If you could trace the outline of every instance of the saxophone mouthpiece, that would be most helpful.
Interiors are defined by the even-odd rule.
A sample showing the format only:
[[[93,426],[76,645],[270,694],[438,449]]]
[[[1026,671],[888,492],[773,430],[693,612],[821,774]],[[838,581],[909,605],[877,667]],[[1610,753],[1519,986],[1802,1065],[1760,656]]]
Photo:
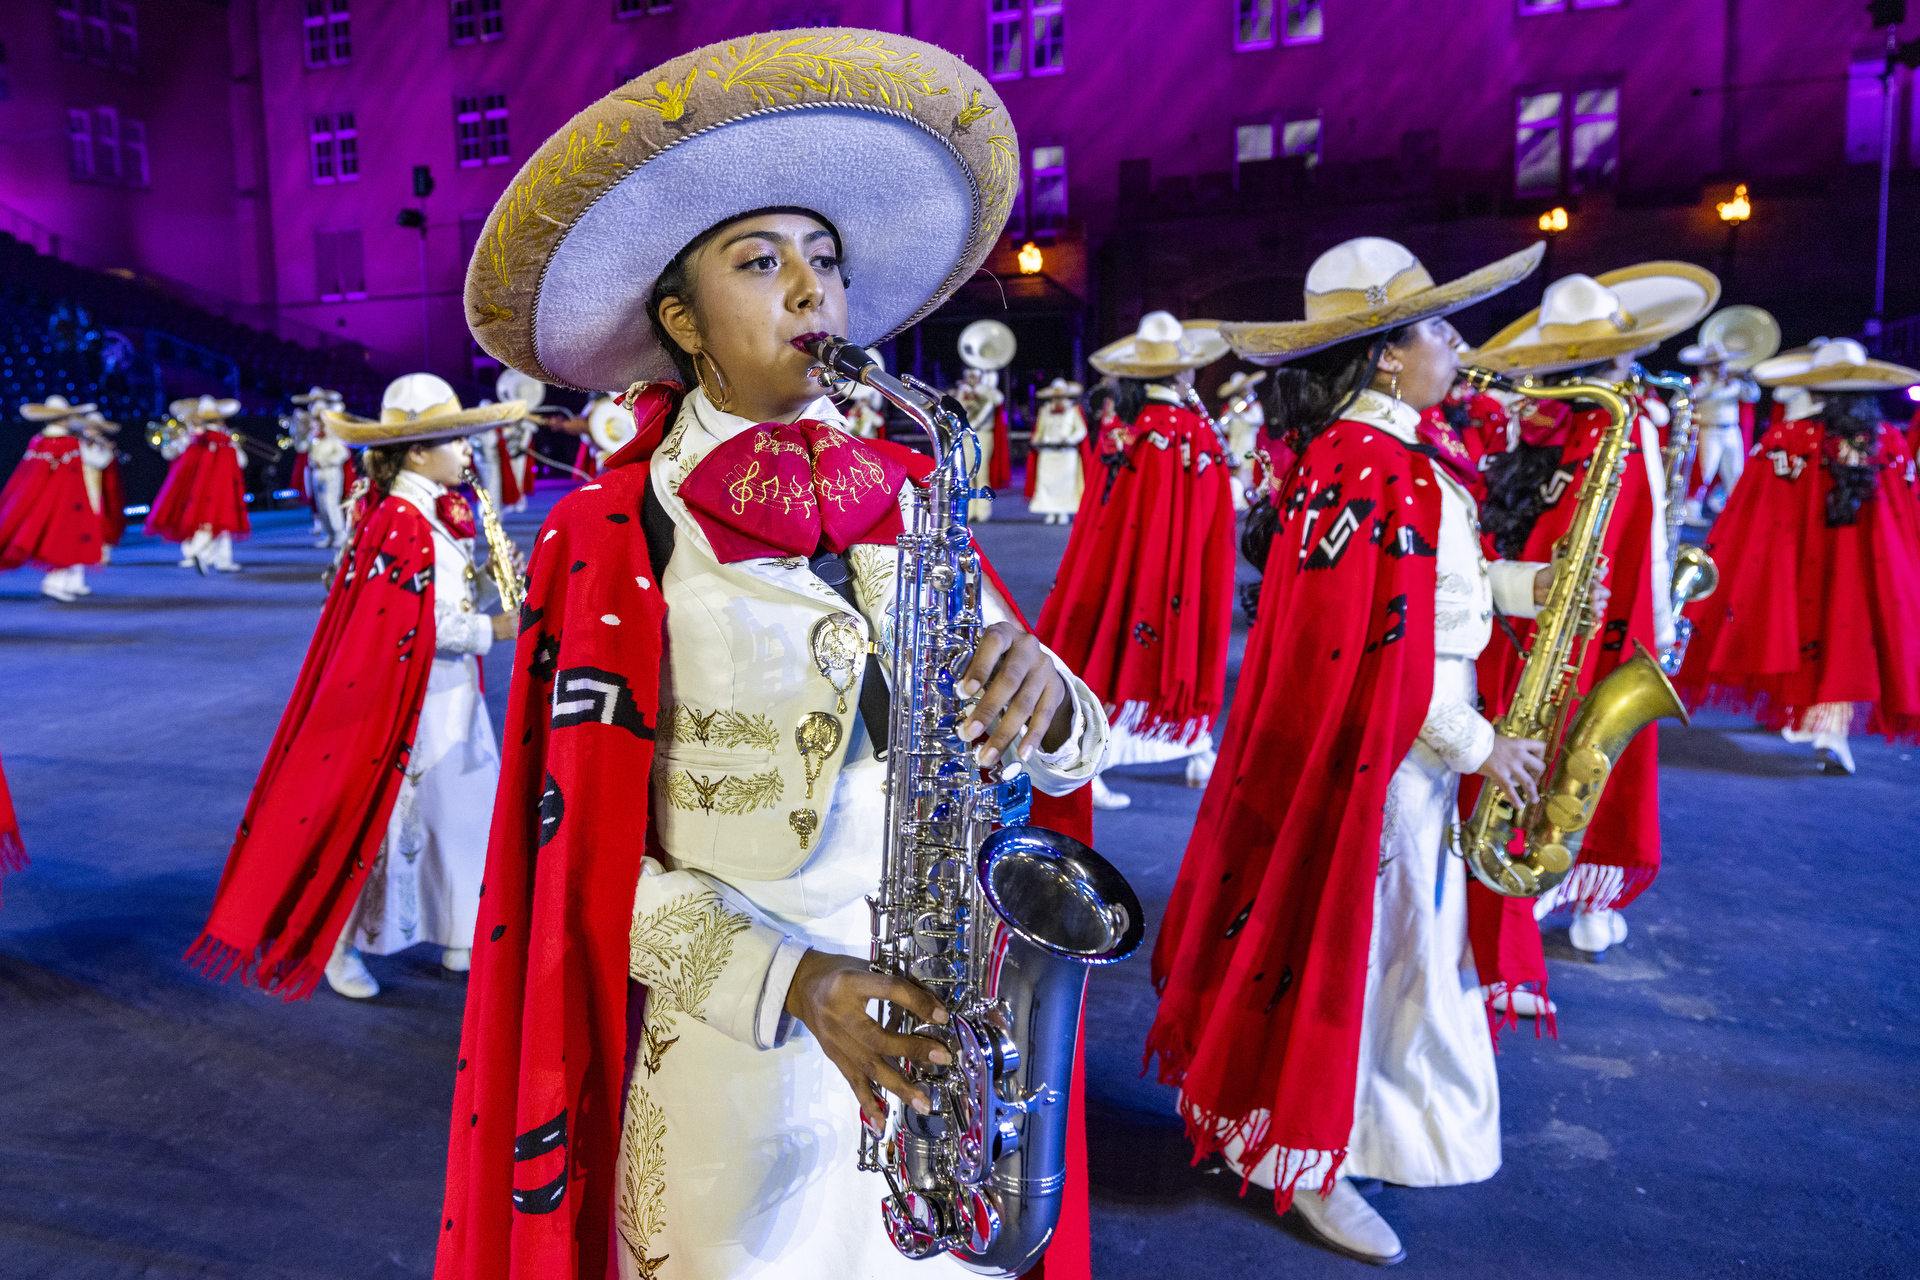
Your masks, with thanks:
[[[822,332],[800,335],[790,341],[793,346],[811,357],[824,367],[857,383],[865,382],[864,372],[877,366],[875,360],[863,347],[846,339]]]
[[[1469,366],[1461,369],[1457,379],[1473,390],[1483,392],[1490,390],[1517,392],[1521,390],[1515,383],[1492,370],[1475,366]]]

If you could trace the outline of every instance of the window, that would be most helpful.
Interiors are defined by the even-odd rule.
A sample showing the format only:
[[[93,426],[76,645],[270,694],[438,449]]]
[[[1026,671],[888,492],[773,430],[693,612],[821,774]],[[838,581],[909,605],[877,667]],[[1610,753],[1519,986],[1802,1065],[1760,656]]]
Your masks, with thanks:
[[[1620,91],[1618,87],[1603,87],[1578,91],[1574,96],[1572,124],[1571,185],[1573,191],[1614,186],[1617,176],[1619,153],[1619,109]]]
[[[1235,46],[1236,50],[1259,50],[1272,48],[1275,43],[1274,20],[1274,0],[1237,0]]]
[[[477,167],[485,163],[482,127],[481,100],[477,97],[467,97],[456,100],[456,131],[457,161],[460,167]]]
[[[100,107],[94,113],[93,151],[94,155],[94,175],[96,180],[118,184],[121,180],[118,113],[114,108]]]
[[[133,71],[138,70],[138,38],[135,5],[115,0],[108,5],[109,31],[112,64],[119,69]]]
[[[456,128],[457,160],[460,167],[478,167],[484,164],[502,164],[511,162],[506,98],[504,94],[486,94],[459,98],[456,102]]]
[[[81,0],[81,11],[84,23],[83,36],[84,55],[88,61],[101,65],[108,65],[110,42],[106,0]]]
[[[346,64],[350,61],[352,48],[349,0],[305,0],[305,16],[304,21],[306,66],[312,68]]]
[[[1282,133],[1282,155],[1288,157],[1304,157],[1304,167],[1311,168],[1317,166],[1321,159],[1322,129],[1322,118],[1317,115],[1309,118],[1285,122]]]
[[[1322,0],[1284,0],[1284,26],[1281,43],[1288,45],[1315,43],[1322,39],[1324,32]]]
[[[1024,67],[1024,13],[1020,0],[988,0],[989,55],[988,76],[993,80],[1020,78]]]
[[[1519,96],[1517,110],[1515,168],[1515,190],[1517,195],[1553,194],[1559,191],[1561,182],[1562,130],[1561,116],[1564,95],[1558,92],[1546,92]]]
[[[331,115],[313,116],[310,138],[312,181],[317,185],[358,181],[357,135],[354,112],[344,111]]]
[[[636,18],[648,14],[658,14],[670,12],[672,8],[672,0],[615,0],[615,18],[620,19]]]
[[[1063,0],[1035,0],[1031,7],[1033,60],[1032,71],[1036,76],[1064,73],[1064,27]]]
[[[1882,83],[1887,64],[1883,57],[1870,60],[1857,60],[1849,63],[1845,125],[1845,148],[1847,161],[1854,163],[1878,163],[1881,158],[1881,140],[1885,94],[1890,86]]]
[[[78,7],[78,0],[63,0],[55,6],[58,26],[58,49],[61,56],[71,58],[84,58],[84,40],[82,32],[83,26]]]
[[[1517,0],[1519,16],[1528,16],[1551,13],[1563,12],[1570,8],[1577,10],[1604,7],[1610,7],[1620,4],[1623,0]]]
[[[333,302],[364,299],[366,295],[361,237],[360,230],[315,233],[317,291],[321,302]]]
[[[91,180],[94,173],[92,138],[92,113],[86,110],[69,110],[70,174],[76,179]]]
[[[146,131],[143,122],[124,119],[121,123],[122,181],[129,186],[146,187],[150,185],[150,177]]]
[[[504,94],[491,94],[483,98],[486,164],[508,163],[511,159],[508,132],[508,113]]]
[[[452,26],[452,39],[454,44],[466,44],[496,40],[504,36],[503,0],[451,0]]]
[[[1271,160],[1275,153],[1275,131],[1272,122],[1267,122],[1240,126],[1236,127],[1235,146],[1236,163]]]
[[[333,138],[331,130],[331,117],[319,116],[314,118],[310,139],[312,180],[316,185],[333,184],[337,177]]]
[[[1058,145],[1034,147],[1031,153],[1032,177],[1028,207],[1028,232],[1033,233],[1057,230],[1064,224],[1067,212],[1067,181],[1065,147]]]

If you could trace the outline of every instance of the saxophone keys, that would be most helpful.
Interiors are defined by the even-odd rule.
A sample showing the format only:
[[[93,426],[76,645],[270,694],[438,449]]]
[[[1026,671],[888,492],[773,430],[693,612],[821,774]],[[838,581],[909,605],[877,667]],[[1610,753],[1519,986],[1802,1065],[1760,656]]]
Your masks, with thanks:
[[[1562,831],[1572,831],[1584,828],[1590,819],[1588,800],[1581,796],[1561,794],[1550,797],[1545,806],[1545,816],[1552,825]]]
[[[1556,842],[1543,845],[1534,851],[1533,860],[1543,874],[1557,874],[1566,872],[1572,866],[1572,856],[1563,843]]]

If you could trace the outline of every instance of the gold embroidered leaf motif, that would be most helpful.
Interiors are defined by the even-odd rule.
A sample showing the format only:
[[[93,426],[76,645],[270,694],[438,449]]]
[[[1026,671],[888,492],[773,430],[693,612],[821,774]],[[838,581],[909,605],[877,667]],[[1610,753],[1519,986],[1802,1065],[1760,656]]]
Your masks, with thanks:
[[[974,123],[995,111],[993,106],[982,103],[980,90],[976,87],[970,91],[967,101],[958,115],[955,126],[955,132],[964,132]]]
[[[704,1005],[733,951],[733,938],[751,927],[747,915],[728,910],[718,892],[710,889],[680,897],[633,921],[630,933],[630,974],[650,987],[648,1018],[676,1011],[698,1019],[704,1018]]]
[[[979,225],[983,229],[997,228],[1003,224],[1012,200],[1017,181],[1019,161],[1013,137],[993,134],[988,140],[989,150],[983,184],[986,208]]]
[[[718,745],[727,748],[749,747],[770,751],[777,749],[779,736],[771,718],[763,713],[746,713],[724,710],[701,712],[679,703],[666,727],[669,740],[696,742],[704,746]]]
[[[618,1214],[621,1236],[643,1280],[656,1280],[669,1255],[649,1256],[653,1238],[664,1229],[666,1184],[665,1117],[663,1109],[653,1103],[636,1077],[631,1087],[621,1141],[626,1157],[618,1202]]]
[[[686,100],[699,72],[695,67],[689,71],[684,81],[676,85],[664,79],[654,83],[654,97],[642,99],[624,98],[619,100],[656,111],[667,124],[677,122],[687,113]]]
[[[679,1041],[678,1035],[668,1039],[664,1032],[672,1027],[672,1015],[660,1010],[660,1020],[667,1025],[656,1028],[651,1009],[643,1027],[643,1065],[650,1076],[660,1071],[666,1051]]]
[[[776,805],[782,794],[784,785],[779,770],[750,775],[722,775],[717,778],[682,770],[670,774],[667,781],[668,800],[673,807],[734,816],[739,816]]]
[[[574,215],[618,174],[617,131],[606,122],[597,125],[591,137],[572,130],[562,151],[537,158],[509,189],[500,204],[490,233],[483,240],[478,253],[497,289],[511,289],[514,280],[536,278],[547,247],[571,222]],[[473,324],[478,327],[512,318],[514,311],[484,294],[473,307]]]
[[[914,112],[915,98],[947,95],[949,88],[935,88],[936,70],[922,64],[918,53],[899,51],[878,37],[845,35],[783,35],[746,38],[713,56],[707,74],[725,89],[745,88],[759,106],[800,99],[804,94],[863,99]]]

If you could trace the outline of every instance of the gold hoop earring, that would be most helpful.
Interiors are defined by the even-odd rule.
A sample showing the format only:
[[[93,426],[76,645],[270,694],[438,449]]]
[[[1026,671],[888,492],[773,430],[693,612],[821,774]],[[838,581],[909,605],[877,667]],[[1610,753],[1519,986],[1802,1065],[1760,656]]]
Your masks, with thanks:
[[[723,374],[715,360],[704,352],[695,352],[691,357],[699,386],[716,409],[725,410],[729,388]],[[720,389],[718,393],[709,385],[706,369],[701,362],[703,356],[712,368],[714,380],[719,384]]]
[[[1397,371],[1393,371],[1391,375],[1390,397],[1397,401],[1399,399],[1398,394],[1398,378]]]

